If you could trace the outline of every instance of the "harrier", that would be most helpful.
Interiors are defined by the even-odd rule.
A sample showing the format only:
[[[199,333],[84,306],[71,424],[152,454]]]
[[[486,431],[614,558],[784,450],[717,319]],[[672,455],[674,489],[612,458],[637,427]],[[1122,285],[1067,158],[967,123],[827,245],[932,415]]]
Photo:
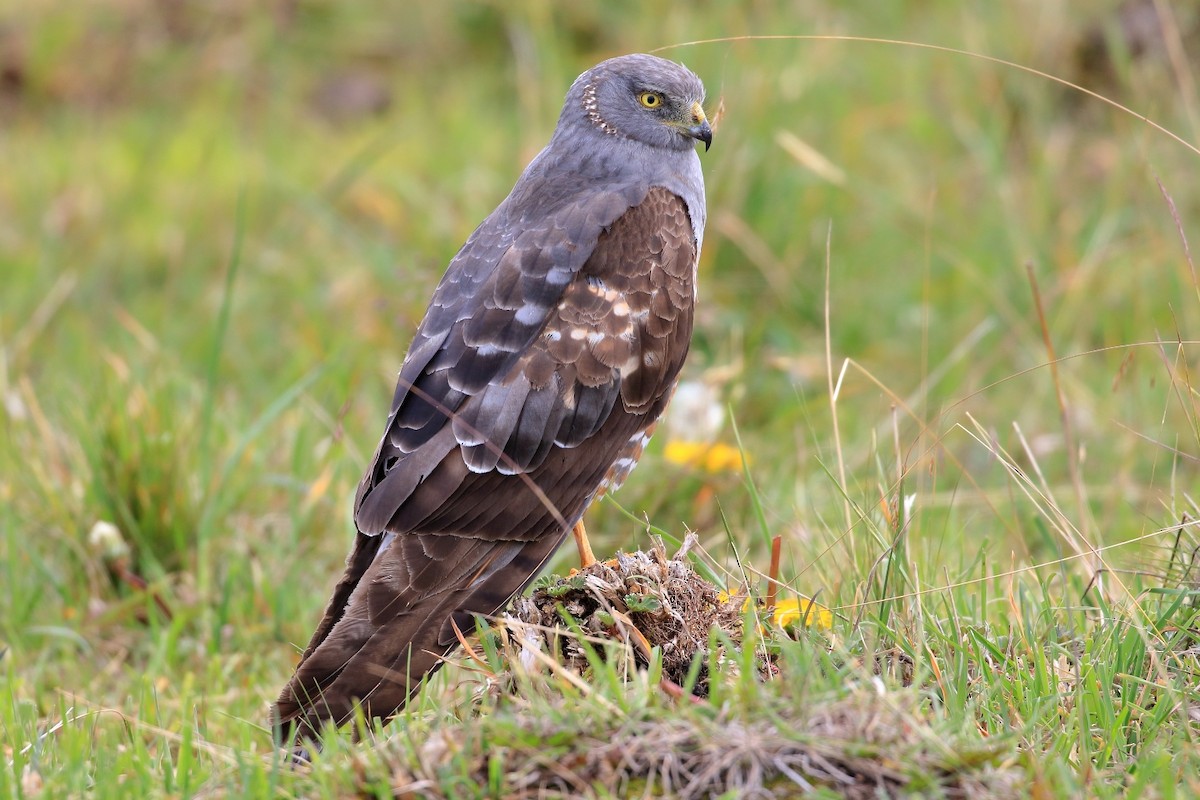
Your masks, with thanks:
[[[368,720],[387,720],[398,712],[459,641],[458,634],[473,631],[475,615],[494,615],[527,585],[573,530],[584,565],[593,559],[581,521],[593,498],[620,485],[635,465],[671,395],[690,344],[698,260],[705,221],[705,197],[696,141],[711,144],[712,131],[702,108],[704,88],[692,71],[650,55],[627,55],[600,63],[573,82],[550,142],[527,167],[510,193],[465,242],[438,285],[401,368],[391,412],[372,464],[360,483],[355,502],[356,538],[343,575],[294,674],[272,709],[278,741],[315,738],[323,723],[346,724],[359,704]]]

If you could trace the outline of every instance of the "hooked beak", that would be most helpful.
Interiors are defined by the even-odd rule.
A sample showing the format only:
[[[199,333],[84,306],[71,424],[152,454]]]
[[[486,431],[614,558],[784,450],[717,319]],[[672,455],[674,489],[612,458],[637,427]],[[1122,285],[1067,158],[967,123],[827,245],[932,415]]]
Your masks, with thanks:
[[[704,143],[706,152],[710,149],[712,138],[712,130],[700,103],[697,102],[692,105],[692,124],[684,128],[688,135],[693,138]]]

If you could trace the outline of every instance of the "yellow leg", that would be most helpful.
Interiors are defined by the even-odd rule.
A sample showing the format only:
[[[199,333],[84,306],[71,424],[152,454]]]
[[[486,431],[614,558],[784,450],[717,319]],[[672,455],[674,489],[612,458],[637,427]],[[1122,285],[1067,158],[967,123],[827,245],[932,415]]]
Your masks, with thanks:
[[[581,569],[585,569],[595,563],[596,559],[590,545],[582,519],[575,524],[572,531],[579,553],[581,564]]]

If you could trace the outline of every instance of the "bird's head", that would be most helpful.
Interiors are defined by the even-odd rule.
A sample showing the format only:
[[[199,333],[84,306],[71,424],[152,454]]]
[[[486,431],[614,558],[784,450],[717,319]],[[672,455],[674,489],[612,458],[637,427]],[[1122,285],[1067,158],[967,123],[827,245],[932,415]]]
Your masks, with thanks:
[[[704,88],[698,77],[685,67],[665,59],[643,54],[632,54],[604,61],[581,75],[568,93],[560,122],[581,124],[607,135],[626,137],[656,147],[674,150],[690,149],[697,140],[704,142],[706,151],[711,144],[712,130],[703,110]]]

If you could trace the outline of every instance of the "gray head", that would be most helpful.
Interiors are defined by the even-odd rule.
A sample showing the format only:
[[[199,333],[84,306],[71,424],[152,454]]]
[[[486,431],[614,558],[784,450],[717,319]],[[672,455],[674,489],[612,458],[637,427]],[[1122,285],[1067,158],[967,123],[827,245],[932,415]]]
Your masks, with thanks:
[[[704,88],[698,77],[688,69],[671,61],[645,54],[632,54],[606,60],[579,76],[568,92],[559,121],[558,132],[592,130],[605,135],[630,139],[658,148],[679,151],[693,149],[696,140],[704,142],[706,150],[711,143],[712,132],[703,110]]]

